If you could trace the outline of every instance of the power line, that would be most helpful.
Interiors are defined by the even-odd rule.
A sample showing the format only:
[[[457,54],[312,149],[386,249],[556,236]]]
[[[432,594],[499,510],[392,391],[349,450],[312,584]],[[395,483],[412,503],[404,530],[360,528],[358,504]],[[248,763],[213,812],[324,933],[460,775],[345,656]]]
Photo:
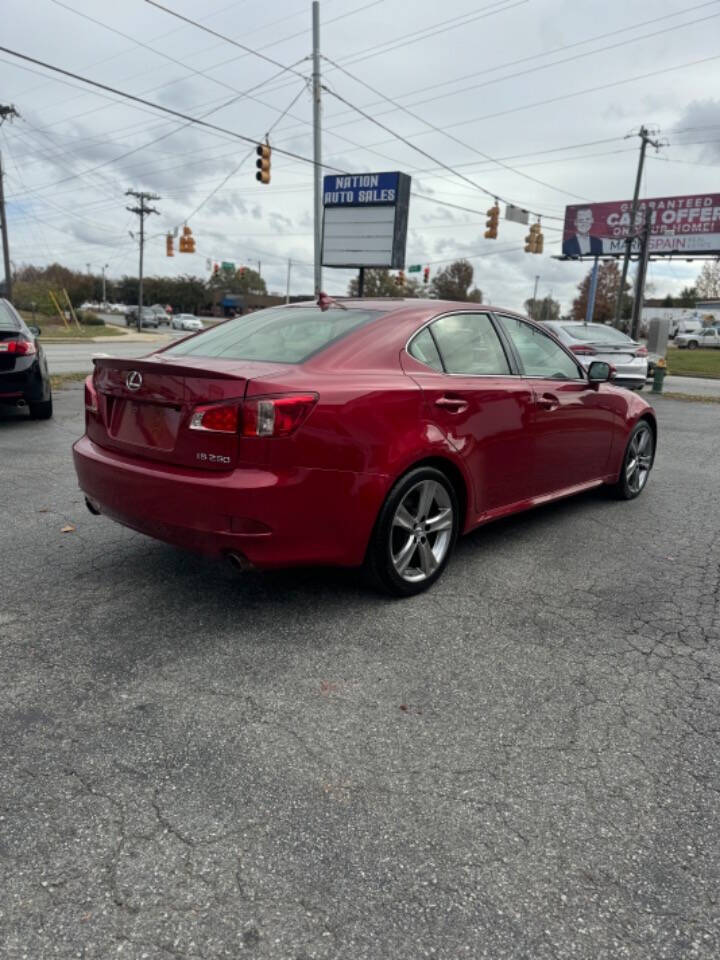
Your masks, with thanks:
[[[341,95],[323,85],[323,90],[353,109],[359,114],[369,121],[387,132],[392,134],[394,138],[398,140],[457,177],[466,182],[489,197],[505,202],[509,202],[499,195],[497,191],[490,190],[472,180],[449,165],[439,160],[427,151],[413,143],[409,140],[353,104]],[[536,216],[545,216],[535,211],[527,211]]]
[[[527,174],[521,172],[499,159],[491,156],[440,128],[413,111],[384,94],[371,85],[356,76],[326,56],[325,59],[350,78],[368,89],[411,117],[423,123],[430,129],[446,137],[464,148],[476,153],[484,159],[501,167],[517,175],[576,199],[587,200],[586,197],[575,194]]]
[[[400,98],[404,99],[423,92],[458,83],[464,80],[548,56],[569,49],[662,21],[713,5],[717,4],[720,0],[705,0],[707,1],[690,8],[645,21],[558,47],[552,50],[522,58],[436,84],[428,85],[402,94]],[[671,26],[663,30],[645,34],[618,43],[605,46],[547,64],[541,64],[528,70],[523,70],[484,82],[412,102],[409,107],[424,105],[444,98],[473,90],[491,83],[499,82],[565,63],[621,46],[636,42],[687,26],[720,16],[719,12],[706,17]],[[366,109],[379,104],[382,100],[362,106]],[[343,116],[350,111],[342,111],[333,116]],[[385,115],[394,111],[385,111],[380,115]],[[342,69],[336,62],[336,69]],[[397,104],[396,109],[404,109]]]

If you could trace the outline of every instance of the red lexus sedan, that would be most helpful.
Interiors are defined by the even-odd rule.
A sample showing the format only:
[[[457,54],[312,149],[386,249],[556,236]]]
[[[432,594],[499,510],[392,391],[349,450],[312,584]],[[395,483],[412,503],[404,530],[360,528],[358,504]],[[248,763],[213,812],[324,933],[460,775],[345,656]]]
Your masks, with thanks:
[[[169,346],[141,360],[98,358],[85,387],[86,433],[73,447],[77,474],[91,510],[166,542],[206,552],[227,554],[237,565],[270,568],[312,564],[364,566],[380,587],[405,597],[427,588],[441,575],[458,535],[494,519],[604,484],[622,498],[633,499],[644,489],[653,463],[658,429],[652,408],[638,395],[612,385],[612,367],[597,361],[586,370],[549,331],[513,312],[463,303],[413,300],[331,300],[321,295],[320,301],[264,310],[240,317]]]

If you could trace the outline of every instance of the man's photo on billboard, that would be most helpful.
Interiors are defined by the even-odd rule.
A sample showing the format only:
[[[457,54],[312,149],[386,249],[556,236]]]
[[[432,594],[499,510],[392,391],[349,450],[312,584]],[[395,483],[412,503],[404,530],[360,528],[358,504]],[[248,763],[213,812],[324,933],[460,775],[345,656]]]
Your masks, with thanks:
[[[593,223],[593,216],[591,208],[580,208],[576,211],[574,223],[576,233],[563,241],[563,254],[567,256],[599,255],[603,253],[603,238],[591,234]]]

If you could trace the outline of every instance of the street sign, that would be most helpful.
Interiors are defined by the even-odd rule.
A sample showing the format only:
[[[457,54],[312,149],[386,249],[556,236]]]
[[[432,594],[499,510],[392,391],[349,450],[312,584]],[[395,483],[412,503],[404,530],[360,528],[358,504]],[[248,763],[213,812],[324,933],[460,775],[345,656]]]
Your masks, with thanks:
[[[325,176],[323,186],[323,206],[322,265],[330,267],[369,267],[399,269],[404,268],[411,177],[399,172]]]
[[[420,264],[416,264],[408,267],[407,270],[408,273],[418,273],[422,270],[422,265]]]
[[[640,237],[648,216],[650,221],[648,252],[654,256],[720,254],[720,194],[710,194],[642,199],[638,202],[635,226],[631,228],[632,201],[621,201],[573,205],[566,207],[562,251],[565,257],[598,256],[620,256],[627,250],[627,238],[633,234],[632,251],[640,250]]]
[[[221,268],[223,272],[230,273],[235,273],[235,265],[233,262],[223,261],[221,264]]]
[[[505,216],[506,220],[512,221],[526,225],[529,223],[529,211],[511,204],[506,204]]]

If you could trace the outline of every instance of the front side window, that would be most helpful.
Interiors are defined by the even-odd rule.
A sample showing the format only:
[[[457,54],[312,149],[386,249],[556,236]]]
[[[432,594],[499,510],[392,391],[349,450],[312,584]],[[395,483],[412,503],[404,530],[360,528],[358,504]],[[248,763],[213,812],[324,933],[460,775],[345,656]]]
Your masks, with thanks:
[[[482,313],[468,313],[442,316],[432,324],[432,332],[447,373],[470,375],[509,375],[511,371],[502,345],[488,314]]]
[[[272,308],[240,316],[167,349],[165,355],[190,355],[235,360],[248,360],[284,363],[300,363],[353,330],[381,316],[385,311],[335,307],[324,310],[314,306]]]
[[[560,346],[542,331],[514,317],[503,317],[503,322],[519,356],[526,376],[562,380],[585,379],[577,365]]]

